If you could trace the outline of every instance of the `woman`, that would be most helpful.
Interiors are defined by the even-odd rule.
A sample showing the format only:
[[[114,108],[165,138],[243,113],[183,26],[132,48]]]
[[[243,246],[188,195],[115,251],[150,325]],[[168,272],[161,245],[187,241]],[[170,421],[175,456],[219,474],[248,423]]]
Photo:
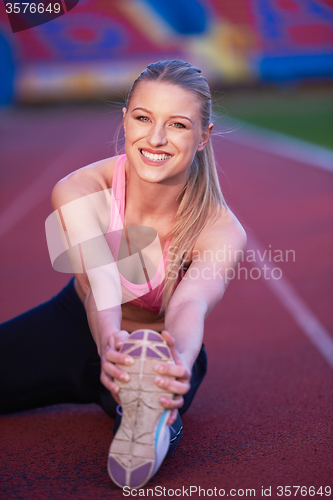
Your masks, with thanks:
[[[123,110],[123,124],[125,136],[125,155],[106,159],[72,173],[56,185],[51,199],[65,240],[76,250],[68,253],[75,277],[61,293],[51,301],[1,326],[1,351],[5,357],[2,364],[6,383],[1,396],[2,411],[13,411],[62,402],[97,402],[115,421],[116,438],[110,450],[109,471],[111,477],[119,486],[141,487],[156,472],[169,448],[169,455],[179,442],[182,430],[180,415],[187,410],[206,372],[206,357],[203,345],[204,321],[222,297],[227,286],[228,274],[238,264],[235,257],[246,245],[245,231],[226,205],[219,187],[211,141],[211,96],[207,82],[198,69],[183,61],[174,60],[150,64],[134,82]],[[141,271],[146,280],[144,294],[138,265],[131,268],[127,280],[124,275],[128,266],[123,263],[143,262],[143,253],[146,259]],[[149,380],[135,372],[138,360],[146,365]],[[14,345],[18,345],[15,371],[9,359]],[[218,258],[219,253],[227,244],[229,260]],[[120,418],[117,414],[117,405],[123,405],[123,421],[118,431]],[[148,350],[162,353],[158,361],[147,355]],[[144,437],[135,438],[138,421]],[[162,251],[153,242],[155,231]],[[151,399],[145,402],[142,393],[148,391]],[[163,333],[156,337],[143,329]]]

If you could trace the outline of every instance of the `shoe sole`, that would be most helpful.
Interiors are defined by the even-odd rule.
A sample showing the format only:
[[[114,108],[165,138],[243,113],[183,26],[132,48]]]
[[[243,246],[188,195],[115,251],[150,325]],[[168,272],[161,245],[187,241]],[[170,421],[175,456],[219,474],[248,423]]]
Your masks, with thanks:
[[[169,448],[170,432],[166,423],[170,412],[162,407],[158,400],[164,395],[170,398],[170,394],[155,384],[157,373],[154,368],[159,363],[174,363],[170,350],[161,335],[152,330],[138,330],[130,334],[120,351],[134,357],[134,364],[129,367],[123,365],[119,367],[130,375],[130,381],[125,383],[117,381],[120,387],[119,396],[121,401],[122,413],[121,424],[115,435],[110,447],[108,459],[108,472],[114,483],[121,487],[128,486],[132,488],[138,488],[142,486],[155,474],[163,460]]]

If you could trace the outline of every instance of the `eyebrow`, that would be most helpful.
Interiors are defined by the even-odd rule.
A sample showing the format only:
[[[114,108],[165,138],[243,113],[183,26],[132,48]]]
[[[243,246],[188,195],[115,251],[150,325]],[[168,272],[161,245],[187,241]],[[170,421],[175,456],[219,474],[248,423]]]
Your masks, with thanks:
[[[192,120],[188,117],[181,115],[173,115],[169,117],[173,119],[178,118],[179,118],[187,120],[193,125],[193,124]],[[137,111],[135,110],[140,110],[145,112],[149,114],[152,114],[152,112],[145,108],[141,107],[135,107],[132,112]]]

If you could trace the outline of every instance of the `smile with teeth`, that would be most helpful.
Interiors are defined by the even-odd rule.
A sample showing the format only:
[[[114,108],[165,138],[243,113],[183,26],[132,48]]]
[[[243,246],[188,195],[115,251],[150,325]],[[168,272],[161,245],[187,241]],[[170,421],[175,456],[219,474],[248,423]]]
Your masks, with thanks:
[[[148,159],[155,162],[159,161],[163,161],[168,159],[171,158],[171,155],[168,155],[164,153],[162,154],[155,154],[149,153],[149,152],[142,149],[140,151],[142,155],[143,156]]]

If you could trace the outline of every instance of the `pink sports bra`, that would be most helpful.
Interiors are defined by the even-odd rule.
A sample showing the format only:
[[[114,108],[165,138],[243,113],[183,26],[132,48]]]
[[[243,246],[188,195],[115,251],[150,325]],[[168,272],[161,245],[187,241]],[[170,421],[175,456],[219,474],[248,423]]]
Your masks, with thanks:
[[[152,279],[143,284],[135,284],[129,281],[119,272],[120,279],[122,286],[123,302],[129,302],[136,306],[154,311],[159,312],[162,301],[162,292],[165,281],[165,270],[170,242],[168,241],[165,246],[163,253],[163,257],[160,261],[156,273]],[[127,158],[126,155],[122,155],[117,158],[114,169],[112,185],[111,210],[109,230],[105,236],[115,260],[117,261],[121,238],[124,227],[126,180],[125,167]],[[180,273],[178,280],[178,284],[183,276]]]

